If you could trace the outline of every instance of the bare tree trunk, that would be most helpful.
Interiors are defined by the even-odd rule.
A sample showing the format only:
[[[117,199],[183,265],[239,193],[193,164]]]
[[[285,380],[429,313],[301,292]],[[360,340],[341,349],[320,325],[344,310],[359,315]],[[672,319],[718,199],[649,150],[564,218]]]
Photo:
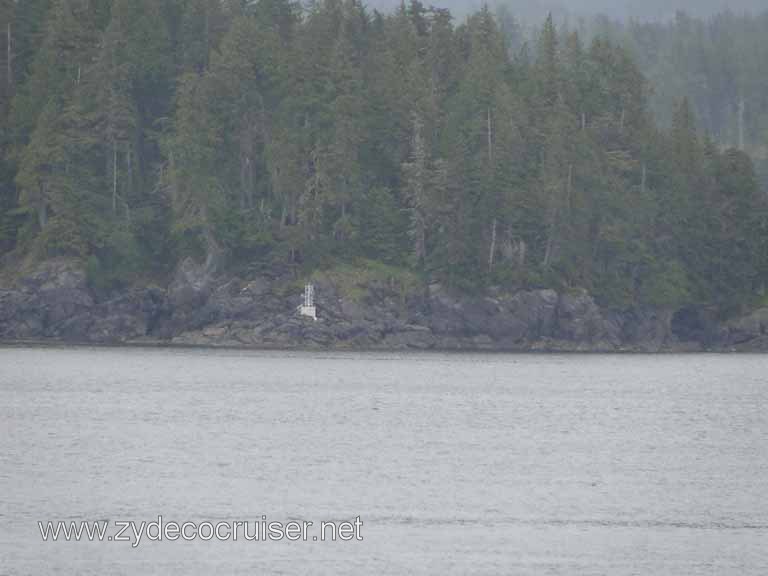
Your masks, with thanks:
[[[128,198],[132,197],[133,189],[132,164],[132,152],[130,144],[127,144],[126,156],[127,170],[127,180]]]
[[[487,110],[487,130],[488,146],[489,168],[492,176],[494,168],[493,165],[494,158],[493,153],[493,141],[492,122],[490,106]],[[491,241],[489,251],[488,269],[490,274],[493,270],[495,253],[496,249],[497,235],[497,220],[494,216],[492,223],[491,230]]]
[[[203,207],[202,213],[203,231],[206,247],[206,257],[205,268],[210,273],[214,273],[217,269],[220,261],[221,249],[212,231],[210,226],[207,208]]]
[[[544,257],[543,264],[544,269],[549,268],[552,260],[555,244],[555,234],[558,217],[558,211],[557,206],[554,201],[551,211]]]
[[[738,127],[739,149],[743,151],[745,147],[745,129],[744,122],[745,106],[746,106],[744,98],[742,97],[739,102],[738,107]]]
[[[113,185],[112,204],[112,208],[113,214],[116,214],[117,208],[117,189],[118,181],[117,168],[118,170],[117,161],[117,144],[116,140],[113,140]]]
[[[208,69],[209,65],[210,51],[210,7],[207,2],[205,8],[204,36],[205,48],[204,65],[204,69]]]
[[[553,248],[553,231],[551,228],[548,236],[543,264],[544,268],[548,268],[550,264]]]
[[[169,154],[169,171],[171,175],[169,179],[172,205],[175,207],[178,200],[178,176],[176,171],[174,154],[172,149]]]
[[[245,203],[246,209],[253,209],[253,173],[252,162],[250,156],[246,158],[245,183]]]
[[[644,161],[642,165],[641,186],[641,193],[645,195],[647,183],[647,166],[645,162]]]
[[[248,166],[248,205],[250,209],[254,209],[254,177],[253,164],[249,159]]]
[[[548,234],[543,265],[547,269],[552,261],[556,245],[555,237],[562,206],[558,206],[560,198],[558,194],[553,195]],[[564,208],[570,212],[570,201],[572,184],[573,164],[569,164],[568,174],[566,182],[565,199]]]
[[[38,219],[41,230],[45,228],[47,224],[47,205],[45,199],[41,199],[39,203],[38,210]]]
[[[240,204],[241,210],[244,210],[253,208],[252,159],[254,155],[254,140],[258,133],[257,121],[263,123],[263,119],[255,118],[249,111],[243,120],[243,125],[240,131],[239,138],[240,170]]]
[[[246,156],[243,160],[241,157],[240,176],[240,190],[239,199],[240,207],[241,211],[245,211],[246,207],[247,181],[247,168],[249,160]]]
[[[489,260],[488,264],[489,274],[493,271],[495,252],[496,252],[497,232],[497,220],[498,219],[494,218],[492,223],[491,232],[491,240],[489,252]]]
[[[420,267],[426,260],[426,225],[423,217],[419,211],[415,209],[414,214],[414,229],[413,233],[414,249],[414,256],[417,263]]]
[[[492,171],[493,168],[493,158],[492,135],[492,127],[491,112],[489,107],[487,110],[487,130],[488,146],[489,162]]]
[[[426,237],[426,224],[422,216],[420,223],[419,238],[419,261],[422,266],[425,263],[427,258]]]
[[[38,222],[41,230],[45,228],[47,224],[48,220],[47,209],[47,185],[44,181],[40,181],[39,184],[38,212]]]
[[[7,26],[7,35],[6,74],[8,92],[9,98],[11,91],[11,87],[13,83],[13,73],[12,62],[13,58],[12,49],[12,29],[10,21]]]
[[[622,109],[620,119],[620,132],[623,132],[625,123],[626,110],[623,106]]]

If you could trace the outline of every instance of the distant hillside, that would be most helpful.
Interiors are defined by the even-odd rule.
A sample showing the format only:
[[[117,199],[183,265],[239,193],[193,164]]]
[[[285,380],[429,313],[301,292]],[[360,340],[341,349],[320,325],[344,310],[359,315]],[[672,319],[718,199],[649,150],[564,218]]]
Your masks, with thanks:
[[[9,274],[58,259],[75,259],[90,288],[109,296],[181,276],[200,286],[190,262],[203,262],[204,271],[297,280],[343,268],[347,292],[361,297],[359,278],[383,278],[382,286],[404,297],[407,287],[437,285],[468,294],[546,289],[569,295],[586,291],[606,310],[714,310],[724,316],[762,305],[768,280],[768,198],[759,190],[751,158],[729,144],[751,151],[768,142],[768,19],[724,15],[710,22],[681,15],[672,22],[624,25],[610,21],[590,36],[557,24],[554,15],[527,28],[538,31],[526,49],[510,50],[513,21],[486,8],[458,24],[415,1],[402,10],[375,17],[356,0],[321,0],[304,9],[291,0],[245,3],[210,0],[30,0],[0,4],[0,24],[9,23],[11,43],[0,43],[0,220],[0,256]],[[38,300],[1,293],[0,320],[17,310],[41,310]],[[56,276],[69,291],[76,277],[58,270],[29,280],[40,287]],[[179,287],[171,289],[196,312],[202,300]],[[579,319],[584,301],[562,312]]]
[[[768,5],[765,0],[647,0],[640,2],[635,0],[489,0],[489,6],[506,5],[515,16],[526,22],[540,22],[548,12],[553,12],[558,16],[569,15],[574,17],[604,14],[614,18],[626,19],[631,18],[646,20],[668,19],[673,17],[677,10],[683,10],[692,15],[705,17],[729,9],[735,13],[750,12],[754,13],[767,9]],[[483,6],[486,2],[479,0],[437,0],[424,2],[424,4],[450,9],[453,15],[460,19]],[[370,9],[389,10],[400,5],[400,0],[375,0],[369,3]]]

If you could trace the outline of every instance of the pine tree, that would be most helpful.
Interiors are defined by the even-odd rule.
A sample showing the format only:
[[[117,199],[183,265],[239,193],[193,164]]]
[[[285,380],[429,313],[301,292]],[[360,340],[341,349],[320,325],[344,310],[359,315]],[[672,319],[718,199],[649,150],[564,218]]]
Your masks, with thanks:
[[[559,39],[551,12],[545,22],[538,39],[538,48],[536,62],[536,72],[540,105],[552,107],[562,95],[560,63],[560,56]]]
[[[77,213],[82,209],[84,190],[75,179],[80,168],[73,160],[77,135],[68,130],[76,91],[82,79],[83,71],[95,49],[97,12],[90,12],[87,5],[76,0],[56,0],[51,8],[46,26],[46,34],[43,44],[37,53],[31,75],[17,95],[14,104],[14,117],[20,141],[29,132],[29,141],[19,154],[19,172],[15,180],[20,190],[19,207],[28,214],[35,214],[37,229],[45,243],[50,240],[60,243],[65,238],[70,238],[74,253],[82,254],[87,251],[87,234],[84,230],[89,224],[84,212],[81,219]],[[45,230],[50,222],[55,222],[58,232]]]
[[[360,192],[362,180],[359,152],[362,140],[363,117],[365,113],[363,87],[360,68],[361,55],[354,43],[354,20],[360,17],[357,6],[352,4],[346,9],[350,12],[345,16],[334,51],[332,74],[332,79],[336,96],[331,106],[331,113],[334,119],[328,156],[329,172],[332,178],[332,197],[327,199],[338,211],[338,217],[333,226],[333,234],[336,239],[343,241],[349,239],[355,232],[353,223],[349,213],[349,207]]]
[[[404,178],[404,187],[409,206],[410,218],[410,225],[409,234],[412,240],[412,258],[417,267],[423,267],[427,256],[427,237],[429,226],[429,217],[428,210],[430,203],[429,197],[431,180],[430,169],[430,160],[425,140],[423,136],[423,122],[416,112],[413,118],[413,131],[411,147],[411,157],[402,167]]]
[[[47,15],[53,0],[27,0],[19,2],[14,0],[4,0],[6,4],[6,11],[13,5],[13,20],[5,23],[4,29],[7,48],[7,41],[8,23],[11,24],[12,73],[14,82],[17,87],[23,84],[29,74],[31,65],[44,39],[43,34],[47,20]]]
[[[22,141],[33,130],[37,116],[50,99],[65,99],[81,81],[83,69],[90,61],[94,54],[97,42],[97,32],[94,14],[90,12],[86,0],[54,0],[45,23],[45,33],[42,44],[36,54],[29,78],[19,90],[14,103],[14,121]]]
[[[179,35],[179,60],[184,71],[195,71],[199,73],[207,68],[213,51],[217,47],[227,28],[227,17],[223,10],[224,3],[219,0],[184,0]]]
[[[530,50],[513,18],[482,8],[454,27],[450,13],[412,0],[388,15],[368,12],[358,0],[315,0],[303,7],[292,0],[233,1],[205,0],[0,0],[0,65],[0,249],[43,257],[56,254],[87,256],[95,286],[112,287],[140,268],[165,273],[189,253],[226,265],[303,267],[302,273],[337,260],[368,266],[367,259],[412,269],[425,279],[476,292],[492,284],[511,291],[522,287],[587,288],[603,306],[714,306],[727,313],[755,301],[768,276],[766,201],[757,186],[755,167],[741,150],[721,151],[727,141],[759,157],[768,127],[763,67],[765,23],[729,15],[706,23],[680,15],[673,23],[616,25],[606,21],[577,34],[547,18]],[[588,50],[581,43],[586,35],[594,37]]]
[[[222,199],[222,193],[216,174],[216,151],[221,141],[210,111],[211,86],[208,77],[189,73],[181,77],[178,88],[174,134],[166,143],[169,162],[166,172],[166,177],[174,214],[175,233],[182,245],[205,254],[209,258],[220,250],[214,235],[211,213]]]

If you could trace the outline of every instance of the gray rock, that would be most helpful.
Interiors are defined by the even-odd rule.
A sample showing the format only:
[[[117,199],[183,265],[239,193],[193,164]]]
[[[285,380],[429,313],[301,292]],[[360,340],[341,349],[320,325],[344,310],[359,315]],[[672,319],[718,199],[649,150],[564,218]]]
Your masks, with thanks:
[[[256,282],[245,285],[237,279],[232,279],[214,289],[202,311],[201,316],[205,322],[219,322],[225,320],[253,320],[259,317],[260,311],[259,301],[265,294],[265,287]]]
[[[39,306],[45,310],[45,322],[50,335],[59,336],[59,325],[69,321],[72,317],[86,312],[93,307],[94,302],[87,285],[86,274],[79,263],[72,261],[55,261],[48,263],[43,263],[36,271],[33,276],[35,282],[39,281],[40,285],[36,293],[39,300]]]
[[[53,336],[64,340],[81,342],[88,341],[93,341],[97,342],[104,341],[108,342],[113,340],[107,335],[97,331],[92,331],[92,327],[95,323],[95,319],[91,311],[78,314],[65,319],[56,326],[55,329],[50,329],[49,332]]]
[[[706,346],[728,349],[761,350],[768,348],[768,308],[722,325],[710,311],[684,310],[673,316],[672,311],[647,308],[619,312],[600,309],[590,295],[583,291],[559,295],[554,290],[536,290],[507,293],[495,288],[484,295],[468,296],[434,283],[423,292],[405,297],[386,282],[372,281],[370,285],[357,284],[354,298],[346,297],[330,278],[321,276],[316,284],[319,321],[298,317],[295,310],[301,295],[284,289],[292,280],[275,280],[265,277],[241,279],[215,273],[215,266],[187,260],[181,262],[167,290],[157,287],[126,291],[101,301],[90,292],[82,265],[74,260],[44,261],[15,285],[0,290],[0,339],[51,338],[91,342],[158,341],[204,345],[343,347],[378,347],[400,349],[471,349],[606,351],[619,349],[644,350],[679,349],[685,339],[685,349],[694,350]]]
[[[199,264],[190,258],[186,258],[179,265],[168,289],[169,301],[174,313],[185,312],[203,306],[206,302],[211,293],[212,279],[211,273],[204,264]]]
[[[732,349],[741,352],[749,352],[753,353],[760,352],[768,352],[768,333],[767,335],[763,335],[748,341],[733,346]]]
[[[608,315],[604,316],[590,295],[583,291],[572,294],[564,294],[560,296],[557,308],[557,323],[554,333],[556,339],[574,342],[615,346],[621,342],[621,326],[615,317]]]
[[[79,261],[59,259],[41,263],[28,275],[20,279],[16,288],[0,291],[0,338],[42,338],[47,337],[60,338],[64,337],[81,338],[89,325],[85,317],[94,306],[94,302],[87,285],[85,273]]]
[[[750,314],[732,321],[727,324],[728,334],[728,339],[731,344],[742,344],[759,338],[764,335],[768,334],[768,308],[763,308],[757,310]]]
[[[429,324],[432,330],[435,334],[442,335],[465,335],[467,328],[462,313],[462,308],[460,299],[440,284],[433,284],[428,287]]]
[[[16,290],[0,290],[0,331],[4,328],[8,329],[10,325],[16,318],[24,313],[29,305],[31,299],[29,294]]]
[[[489,334],[498,340],[517,342],[524,340],[534,340],[551,337],[555,328],[558,300],[558,294],[552,290],[538,290],[536,291],[520,292],[507,299],[502,300],[501,314],[490,320],[489,327]]]
[[[427,329],[420,329],[416,330],[410,330],[388,334],[384,339],[382,343],[384,347],[395,349],[410,349],[425,350],[434,348],[437,344],[437,340],[433,334]]]
[[[647,352],[657,352],[674,341],[671,327],[673,311],[667,310],[645,308],[632,310],[625,314],[623,326],[623,340],[626,344]]]

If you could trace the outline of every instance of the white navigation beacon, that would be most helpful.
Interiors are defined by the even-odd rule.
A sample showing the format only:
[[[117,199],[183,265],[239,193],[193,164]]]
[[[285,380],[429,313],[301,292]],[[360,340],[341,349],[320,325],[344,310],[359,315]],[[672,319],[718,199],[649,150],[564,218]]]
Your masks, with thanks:
[[[316,309],[314,302],[314,296],[315,294],[314,287],[310,282],[305,287],[303,304],[298,307],[298,311],[301,316],[309,317],[316,321],[317,320]]]

